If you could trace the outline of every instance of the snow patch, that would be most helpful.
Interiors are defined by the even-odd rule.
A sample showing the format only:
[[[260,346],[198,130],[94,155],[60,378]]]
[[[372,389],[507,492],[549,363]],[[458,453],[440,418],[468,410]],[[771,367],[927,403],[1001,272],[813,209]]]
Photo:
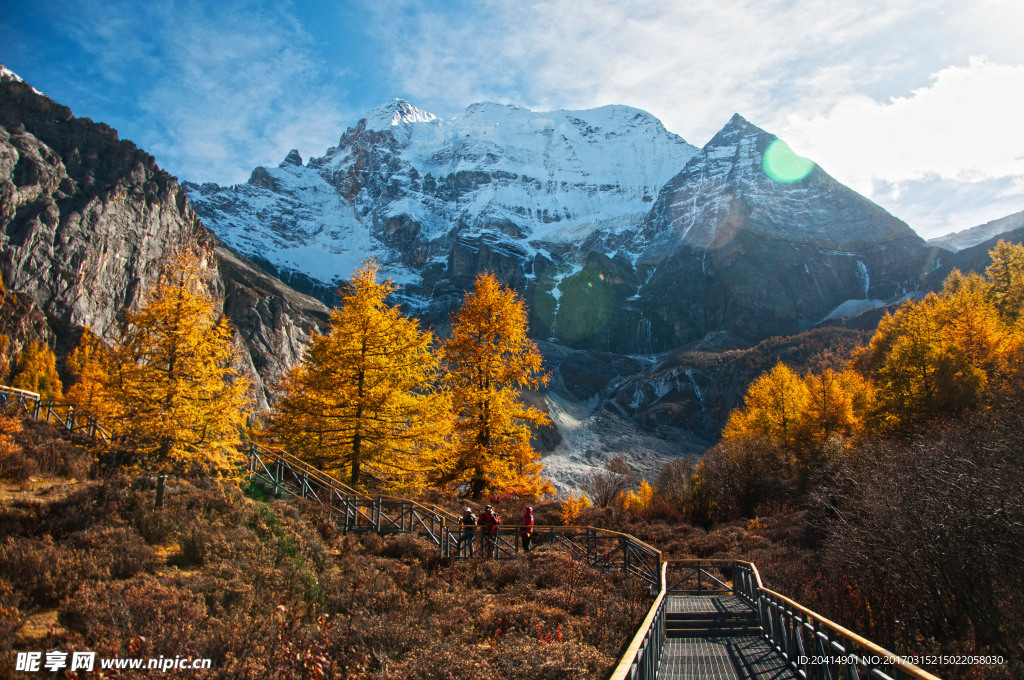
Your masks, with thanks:
[[[884,307],[887,303],[883,300],[871,299],[850,299],[840,304],[825,317],[822,321],[833,319],[854,317],[868,310]]]

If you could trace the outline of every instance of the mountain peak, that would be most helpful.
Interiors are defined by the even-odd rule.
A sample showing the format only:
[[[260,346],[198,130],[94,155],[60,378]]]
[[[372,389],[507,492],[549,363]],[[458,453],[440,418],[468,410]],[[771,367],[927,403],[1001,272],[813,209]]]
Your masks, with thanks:
[[[406,100],[396,98],[368,112],[365,117],[367,129],[380,130],[386,130],[393,126],[411,123],[423,123],[435,120],[436,116],[428,112],[422,111]]]
[[[0,64],[0,82],[5,81],[11,81],[28,84],[22,78],[2,64]],[[43,93],[33,87],[31,90],[37,94],[42,95]]]
[[[292,149],[285,158],[279,165],[279,167],[294,166],[300,166],[303,164],[303,160],[297,149]]]
[[[707,144],[705,148],[710,148],[725,145],[734,145],[739,138],[764,136],[774,138],[774,136],[753,124],[739,114],[735,112],[728,122]]]

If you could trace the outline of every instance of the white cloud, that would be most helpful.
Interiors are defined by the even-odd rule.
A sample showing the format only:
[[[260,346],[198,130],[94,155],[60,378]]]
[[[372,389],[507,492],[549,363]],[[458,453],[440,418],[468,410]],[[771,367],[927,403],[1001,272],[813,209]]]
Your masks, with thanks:
[[[791,116],[783,132],[789,142],[827,167],[843,168],[836,171],[865,188],[875,179],[897,182],[919,179],[929,175],[965,181],[1024,175],[1024,125],[1020,125],[1020,111],[1024,103],[1024,65],[1015,66],[995,64],[981,57],[971,59],[968,65],[947,68],[935,74],[930,85],[913,91],[910,96],[894,98],[887,102],[877,102],[865,96],[851,96],[841,101],[826,113],[808,118],[797,115]]]
[[[156,157],[162,166],[186,179],[230,183],[245,181],[254,165],[280,162],[291,147],[298,147],[306,155],[319,154],[336,141],[345,121],[333,95],[320,84],[325,66],[315,52],[311,39],[284,6],[258,5],[241,2],[203,3],[180,0],[150,5],[145,9],[85,3],[72,12],[65,26],[74,39],[97,57],[96,87],[112,87],[131,93],[137,113],[132,138]]]
[[[911,184],[951,187],[950,181],[976,188],[978,196],[987,196],[988,205],[978,205],[972,218],[981,222],[1003,216],[997,212],[1008,207],[1024,208],[1024,193],[1019,192],[1024,178],[1024,127],[1020,123],[1020,111],[1024,104],[1024,65],[997,64],[981,57],[974,57],[964,66],[952,66],[934,74],[929,85],[915,90],[908,96],[881,102],[859,95],[846,97],[825,113],[807,117],[792,114],[779,132],[799,153],[811,157],[842,182],[880,202],[921,231],[932,234],[942,229],[963,229],[974,224],[950,224],[942,216],[954,214],[912,207],[913,197],[921,192],[909,190]],[[958,219],[965,219],[970,211],[957,210]],[[912,212],[925,218],[916,224]],[[998,194],[992,193],[992,187],[1000,187]]]
[[[466,4],[446,11],[395,11],[394,4],[378,5],[375,30],[390,47],[396,79],[408,94],[443,114],[482,99],[512,101],[534,108],[568,108],[620,103],[646,109],[661,118],[667,127],[702,145],[737,111],[756,121],[773,121],[780,109],[816,109],[873,83],[902,79],[906,73],[893,64],[909,64],[922,58],[914,39],[882,40],[880,34],[910,26],[931,36],[939,15],[913,0],[836,1],[832,0],[763,0],[663,2],[554,0],[546,2]]]
[[[794,149],[820,162],[829,172],[880,202],[922,232],[971,226],[953,220],[995,218],[993,212],[1013,207],[1020,181],[998,182],[988,179],[1019,177],[1022,126],[1014,120],[1023,91],[1020,74],[1024,48],[1018,36],[1024,5],[1016,0],[987,0],[983,2],[896,0],[707,0],[644,2],[637,0],[548,1],[515,3],[485,2],[421,11],[413,2],[378,4],[374,29],[392,56],[394,76],[401,89],[419,104],[447,116],[471,102],[487,99],[521,104],[534,109],[591,107],[618,102],[646,109],[692,143],[702,145],[736,112],[790,142]],[[934,196],[944,192],[958,199],[939,213]],[[969,57],[988,53],[992,61]]]

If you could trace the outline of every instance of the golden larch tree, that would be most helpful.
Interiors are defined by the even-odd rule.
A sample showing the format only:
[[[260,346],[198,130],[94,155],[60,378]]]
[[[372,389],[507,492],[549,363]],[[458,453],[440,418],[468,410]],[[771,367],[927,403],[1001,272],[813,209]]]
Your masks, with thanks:
[[[215,310],[215,301],[204,280],[201,260],[194,254],[182,253],[170,258],[162,269],[156,285],[145,294],[138,310],[126,313],[120,329],[120,341],[114,349],[106,382],[114,420],[107,426],[126,439],[142,467],[158,473],[157,506],[161,506],[164,475],[198,473],[236,479],[241,473],[240,433],[249,399],[249,383],[234,367],[238,358],[229,321]]]
[[[438,365],[432,334],[420,328],[418,320],[405,317],[386,300],[397,287],[391,280],[377,282],[378,265],[372,261],[364,264],[341,291],[341,306],[331,312],[329,333],[313,337],[300,364],[285,377],[280,386],[280,397],[266,429],[270,437],[312,464],[345,478],[354,486],[370,482],[379,488],[414,491],[421,487],[434,457],[431,452],[445,437],[450,420],[445,395],[433,391]]]
[[[502,287],[493,273],[485,272],[477,277],[473,290],[467,293],[462,306],[452,319],[451,334],[443,347],[446,384],[451,394],[455,417],[456,445],[442,463],[438,480],[443,484],[466,484],[471,497],[478,499],[485,493],[513,493],[523,497],[536,497],[553,492],[553,487],[541,475],[540,457],[531,444],[531,426],[549,422],[545,413],[524,403],[520,394],[521,389],[536,388],[548,381],[541,369],[542,359],[535,343],[527,337],[527,314],[524,303],[515,291]]]
[[[992,262],[986,270],[986,276],[992,284],[994,302],[1006,324],[1013,325],[1024,313],[1024,244],[1011,244],[1001,239],[990,253]]]
[[[991,381],[1005,373],[1010,362],[1011,333],[999,316],[997,286],[976,274],[965,275],[955,269],[947,278],[940,294],[929,293],[923,300],[904,303],[895,313],[884,318],[867,348],[858,352],[857,360],[876,387],[876,425],[883,430],[897,430],[944,413],[951,413],[980,404]]]
[[[936,396],[939,410],[951,412],[974,406],[981,402],[991,380],[1002,374],[1008,336],[1001,322],[993,285],[977,274],[964,275],[954,269],[945,281],[939,304],[935,310],[942,337],[942,351],[936,376]]]
[[[65,364],[74,381],[65,396],[66,400],[74,405],[78,415],[92,418],[101,424],[112,424],[116,419],[115,401],[110,398],[110,363],[112,359],[109,348],[88,328],[84,328],[79,343],[66,360]]]
[[[802,434],[799,438],[819,445],[836,436],[852,440],[864,431],[872,402],[872,391],[870,383],[854,370],[837,371],[833,369],[826,369],[818,374],[810,373],[804,379],[808,394],[806,409],[801,418]]]
[[[885,314],[867,348],[857,351],[855,358],[875,385],[875,425],[883,431],[897,430],[911,423],[933,417],[938,411],[937,386],[937,373],[943,350],[942,330],[938,322],[939,297],[931,292],[923,300],[905,302],[892,314]]]
[[[9,353],[11,347],[10,338],[4,334],[0,334],[0,382],[6,384],[10,369],[11,358]],[[0,319],[7,317],[7,308],[11,305],[13,301],[1,279],[0,280]]]
[[[12,386],[21,389],[37,392],[43,400],[60,400],[63,396],[63,387],[55,366],[56,360],[53,352],[44,342],[34,340],[24,347],[16,362],[16,367],[12,380]]]
[[[800,420],[810,400],[809,390],[803,379],[780,361],[769,372],[758,377],[748,388],[742,408],[736,409],[731,413],[723,432],[723,439],[732,440],[753,437],[764,437],[788,447],[793,447],[800,433]]]

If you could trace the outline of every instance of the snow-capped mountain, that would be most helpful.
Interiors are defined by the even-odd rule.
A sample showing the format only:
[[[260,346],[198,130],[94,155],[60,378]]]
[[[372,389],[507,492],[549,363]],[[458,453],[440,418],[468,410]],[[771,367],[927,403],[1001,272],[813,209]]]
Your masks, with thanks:
[[[638,355],[668,350],[722,329],[750,341],[811,326],[853,299],[869,306],[901,294],[931,267],[929,250],[908,226],[807,162],[807,176],[779,178],[764,163],[775,138],[737,115],[700,151],[668,131],[649,113],[620,105],[590,110],[543,112],[490,103],[472,105],[450,120],[440,119],[400,99],[369,112],[321,157],[304,162],[294,151],[276,168],[257,167],[246,185],[186,185],[192,204],[208,226],[228,245],[259,261],[288,282],[329,299],[331,289],[364,258],[376,257],[385,273],[401,284],[406,308],[434,323],[445,320],[477,273],[488,268],[527,295],[534,335],[570,346]]]
[[[276,168],[256,168],[247,184],[223,188],[213,185],[189,186],[190,198],[208,225],[229,245],[243,253],[261,256],[278,269],[297,271],[329,287],[349,275],[359,260],[373,255],[383,262],[385,272],[401,283],[417,283],[428,264],[446,262],[454,239],[494,233],[520,245],[534,241],[569,242],[596,230],[640,222],[656,192],[697,151],[647,113],[626,107],[611,106],[593,110],[538,113],[515,107],[488,103],[473,105],[451,120],[441,120],[401,100],[394,100],[370,112],[343,135],[337,147],[304,165],[295,151]]]
[[[951,251],[956,252],[976,246],[1005,233],[1024,228],[1024,210],[1023,211],[964,230],[951,233],[935,238],[929,239],[929,243]]]

